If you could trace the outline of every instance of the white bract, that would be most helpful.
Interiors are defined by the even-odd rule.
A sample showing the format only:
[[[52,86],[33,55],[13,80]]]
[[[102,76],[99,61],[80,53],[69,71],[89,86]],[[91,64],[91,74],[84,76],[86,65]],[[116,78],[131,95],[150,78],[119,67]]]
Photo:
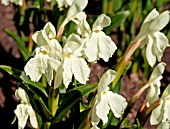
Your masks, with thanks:
[[[148,107],[156,101],[159,97],[160,93],[160,88],[161,84],[160,80],[164,77],[162,75],[165,69],[166,64],[163,62],[162,62],[158,64],[154,69],[152,73],[148,82],[149,89],[146,97],[147,103],[147,105]]]
[[[18,129],[24,129],[25,126],[27,122],[28,117],[30,120],[30,122],[33,128],[38,128],[38,124],[35,112],[32,107],[30,103],[30,101],[27,94],[24,89],[20,88],[18,88],[15,93],[17,99],[21,100],[21,102],[14,111],[14,112],[16,115],[18,119]]]
[[[169,109],[170,105],[170,86],[169,84],[163,93],[160,100],[160,105],[153,110],[151,114],[150,121],[151,125],[156,125],[160,123],[161,121],[161,123],[158,128],[159,129],[169,129],[170,125],[170,113]]]
[[[100,58],[101,58],[106,62],[108,61],[111,56],[112,58],[112,56],[117,48],[117,47],[110,37],[105,34],[102,30],[105,27],[109,26],[111,22],[110,18],[104,14],[101,14],[96,20],[93,25],[91,30],[89,25],[85,19],[81,21],[80,25],[79,26],[78,32],[81,34],[84,39],[84,53],[86,57],[89,62],[95,62]]]
[[[142,46],[147,45],[146,50],[146,57],[150,66],[153,67],[157,60],[160,62],[163,55],[163,53],[166,47],[169,46],[169,42],[166,36],[161,32],[159,31],[161,30],[168,24],[169,20],[169,11],[164,11],[163,13],[159,14],[157,10],[156,12],[156,9],[153,9],[148,15],[145,19],[141,27],[140,31],[135,40],[141,39],[142,41]]]
[[[44,26],[43,30],[35,32],[32,37],[34,42],[38,45],[37,46],[35,50],[35,56],[29,60],[25,66],[24,71],[25,69],[26,75],[27,75],[32,79],[30,80],[38,82],[42,75],[43,74],[45,75],[50,86],[53,78],[53,70],[55,70],[56,71],[60,63],[60,60],[62,56],[62,48],[58,41],[55,39],[56,35],[56,32],[54,26],[49,22]]]
[[[105,73],[104,74],[99,82],[97,92],[96,98],[94,106],[92,110],[92,124],[94,127],[92,128],[98,128],[96,127],[100,121],[100,118],[103,122],[103,125],[107,123],[108,122],[108,118],[107,116],[110,110],[113,112],[114,116],[118,118],[123,114],[125,109],[127,105],[126,99],[120,95],[111,91],[109,91],[109,87],[108,86],[114,79],[117,73],[116,72],[112,70],[109,70]]]
[[[9,2],[14,3],[17,5],[22,6],[23,2],[23,0],[1,0],[1,3],[5,5],[5,6],[9,5]]]
[[[65,45],[63,49],[63,56],[61,65],[56,76],[56,78],[62,78],[57,76],[63,75],[63,84],[64,82],[66,89],[72,80],[72,76],[74,75],[75,79],[82,84],[85,84],[88,79],[90,73],[90,69],[87,64],[85,60],[85,59],[82,58],[82,56],[81,52],[83,48],[82,47],[82,40],[79,36],[75,34],[71,34],[68,38]],[[60,70],[63,66],[63,70],[64,71]]]

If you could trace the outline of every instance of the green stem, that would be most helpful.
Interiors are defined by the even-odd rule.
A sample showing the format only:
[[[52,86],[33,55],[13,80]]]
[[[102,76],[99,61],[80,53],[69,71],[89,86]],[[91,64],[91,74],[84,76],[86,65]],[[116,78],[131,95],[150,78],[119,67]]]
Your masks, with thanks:
[[[50,129],[51,122],[45,122],[44,125],[44,129]]]

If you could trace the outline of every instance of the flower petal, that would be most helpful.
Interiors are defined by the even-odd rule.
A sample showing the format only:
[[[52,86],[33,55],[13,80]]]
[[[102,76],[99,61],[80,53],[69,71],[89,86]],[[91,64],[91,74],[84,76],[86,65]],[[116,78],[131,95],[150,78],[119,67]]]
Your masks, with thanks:
[[[113,81],[117,74],[118,73],[113,70],[107,70],[103,75],[100,80],[98,84],[98,90],[99,92],[103,92],[109,84]]]
[[[33,128],[38,128],[38,123],[37,118],[35,112],[32,107],[31,105],[28,105],[27,109],[29,114],[30,120],[30,122]]]
[[[101,58],[106,62],[108,62],[109,58],[112,57],[112,56],[117,48],[117,47],[110,37],[106,35],[105,34],[105,33],[101,31],[98,36],[99,36],[98,44],[99,48],[99,57]]]
[[[72,61],[72,65],[73,63],[72,67],[72,71],[76,80],[78,81],[82,84],[86,84],[86,81],[90,79],[88,79],[90,73],[90,69],[87,64],[85,60],[83,58],[79,58],[71,57],[73,58]]]
[[[105,27],[109,26],[111,23],[111,19],[107,16],[105,14],[101,14],[101,16],[100,14],[94,23],[92,27],[93,29],[93,31],[98,30],[100,31],[101,30]]]
[[[56,36],[56,32],[55,27],[51,24],[53,23],[50,22],[46,23],[46,24],[43,29],[46,33],[46,35],[47,35],[49,39],[54,39]]]
[[[63,67],[64,71],[63,72],[63,82],[66,88],[67,88],[70,83],[72,80],[72,74],[73,76],[72,69],[72,64],[73,66],[72,61],[70,58],[65,57]]]
[[[170,125],[168,121],[164,121],[166,122],[163,122],[159,125],[157,129],[169,129],[170,127]]]
[[[35,55],[35,57],[30,59],[27,63],[24,68],[25,73],[26,71],[26,75],[28,75],[31,79],[33,81],[38,82],[42,75],[43,74],[44,74],[47,67],[47,63],[48,59],[47,61],[47,56],[46,56],[42,54],[37,54],[39,55]]]
[[[116,93],[114,93],[111,91],[106,91],[106,94],[108,99],[109,105],[111,109],[114,114],[114,116],[118,118],[123,114],[125,109],[127,105],[126,99],[122,96]]]
[[[98,34],[94,33],[92,33],[91,38],[87,40],[87,42],[85,44],[84,53],[85,51],[85,56],[86,56],[88,61],[91,62],[96,62],[98,58],[98,41],[99,39]]]
[[[108,117],[107,116],[109,112],[110,108],[108,104],[108,98],[109,100],[108,96],[105,95],[107,94],[101,94],[101,99],[97,105],[96,106],[96,113],[99,118],[103,121],[103,125],[107,123],[108,121]]]
[[[146,57],[148,62],[151,67],[153,67],[153,66],[156,62],[156,55],[153,55],[152,49],[153,43],[153,39],[148,35],[147,41],[148,39],[148,41],[146,49]]]
[[[21,100],[21,103],[30,103],[29,97],[28,96],[25,90],[20,87],[15,91],[15,95],[18,100]]]

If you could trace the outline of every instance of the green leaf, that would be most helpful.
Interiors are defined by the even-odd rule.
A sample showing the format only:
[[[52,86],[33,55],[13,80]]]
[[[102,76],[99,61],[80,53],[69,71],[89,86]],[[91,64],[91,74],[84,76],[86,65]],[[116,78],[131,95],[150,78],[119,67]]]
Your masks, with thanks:
[[[29,79],[30,78],[26,76],[25,72],[22,71],[11,67],[9,66],[4,65],[0,65],[0,69],[4,70],[5,71],[16,78],[18,81],[23,82],[27,84],[30,84],[30,86],[33,86],[38,89],[42,92],[43,92],[43,94],[47,97],[48,97],[47,93],[45,89],[41,84],[42,83],[36,82],[34,82]]]
[[[31,55],[31,54],[28,50],[26,46],[24,41],[16,34],[14,33],[10,30],[7,29],[5,30],[8,35],[9,35],[15,40],[19,50],[21,53],[23,57],[24,61],[27,61],[28,59]]]
[[[106,34],[109,34],[113,29],[118,27],[123,23],[124,23],[126,19],[129,15],[130,14],[129,11],[122,11],[120,12],[119,12],[116,14],[112,16],[110,16],[111,20],[111,25],[105,28],[104,30]]]
[[[122,123],[121,126],[122,124],[122,128],[135,129],[137,129],[137,125],[136,124],[130,125],[128,125],[130,121],[130,119],[129,118],[125,118]]]
[[[122,6],[123,1],[121,0],[113,0],[113,11],[115,12],[119,10]]]
[[[55,123],[61,120],[62,120],[62,119],[73,105],[83,96],[97,88],[97,84],[86,84],[88,85],[83,85],[79,87],[77,87],[67,92],[62,100],[62,102],[58,109],[56,114],[53,120],[52,119],[52,123]]]

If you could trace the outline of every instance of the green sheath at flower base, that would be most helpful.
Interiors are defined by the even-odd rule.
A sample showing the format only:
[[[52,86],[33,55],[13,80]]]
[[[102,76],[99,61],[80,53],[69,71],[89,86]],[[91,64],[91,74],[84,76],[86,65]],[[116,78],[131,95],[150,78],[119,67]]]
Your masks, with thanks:
[[[114,79],[117,73],[116,72],[112,70],[109,70],[105,73],[104,74],[99,82],[97,92],[95,103],[92,110],[92,122],[93,128],[98,128],[97,126],[100,121],[100,118],[103,122],[103,125],[107,123],[108,122],[108,118],[107,116],[110,110],[112,111],[115,117],[119,118],[123,114],[125,109],[127,105],[126,99],[120,95],[111,91],[109,91],[109,87],[108,86]]]
[[[96,20],[93,25],[92,30],[91,30],[89,25],[85,19],[80,22],[78,30],[78,33],[81,34],[84,39],[84,54],[89,62],[95,62],[101,58],[102,58],[106,63],[109,59],[114,53],[117,48],[117,47],[110,37],[105,34],[102,30],[105,27],[109,26],[111,22],[110,18],[104,14],[101,14]]]
[[[153,110],[151,114],[150,121],[151,125],[156,125],[160,123],[161,121],[161,123],[158,128],[159,129],[169,129],[170,125],[170,114],[169,110],[170,104],[170,86],[169,84],[163,93],[161,97],[160,104],[160,105]]]
[[[28,95],[27,94],[24,89],[20,88],[18,88],[15,93],[16,97],[20,100],[21,100],[21,102],[14,111],[14,112],[16,115],[18,119],[18,129],[24,129],[25,126],[27,122],[28,117],[30,120],[30,122],[33,128],[38,128],[38,124],[35,112],[32,107],[29,101]]]
[[[43,74],[46,76],[49,85],[50,85],[53,78],[53,73],[54,69],[56,71],[58,66],[60,65],[60,60],[62,56],[62,48],[58,41],[55,39],[56,35],[56,32],[54,26],[49,22],[44,26],[43,30],[35,32],[32,36],[33,41],[37,44],[37,46],[35,50],[35,56],[29,60],[25,66],[24,71],[25,69],[26,75],[28,75],[31,79],[33,81],[38,82]]]
[[[166,36],[161,32],[158,31],[162,30],[168,23],[170,18],[169,15],[169,11],[164,11],[164,12],[160,14],[155,10],[157,9],[153,9],[148,15],[145,19],[142,25],[139,33],[135,39],[135,41],[139,39],[141,39],[142,43],[142,47],[146,45],[147,45],[146,50],[146,57],[150,66],[153,67],[157,60],[160,62],[163,55],[163,53],[166,47],[169,46],[169,42]]]

